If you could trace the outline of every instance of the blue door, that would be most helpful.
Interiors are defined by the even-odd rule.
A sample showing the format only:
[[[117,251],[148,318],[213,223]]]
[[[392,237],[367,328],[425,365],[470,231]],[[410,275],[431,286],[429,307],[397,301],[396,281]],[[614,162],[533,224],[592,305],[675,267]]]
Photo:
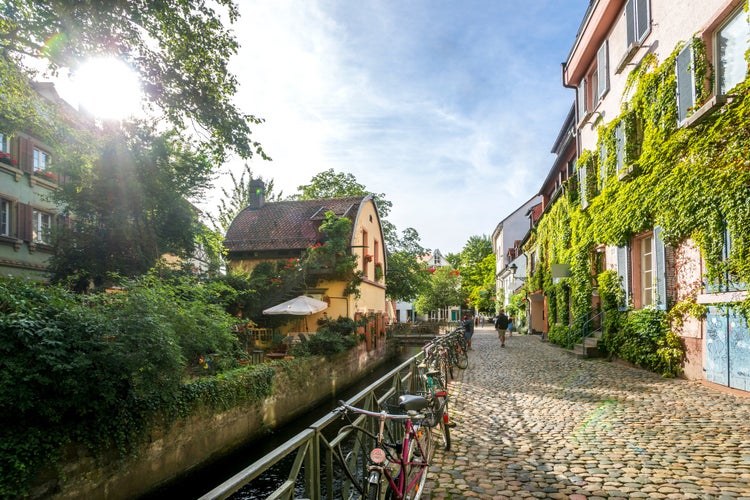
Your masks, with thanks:
[[[750,333],[747,322],[742,314],[734,308],[726,306],[709,306],[706,321],[706,377],[708,381],[736,389],[750,391]]]

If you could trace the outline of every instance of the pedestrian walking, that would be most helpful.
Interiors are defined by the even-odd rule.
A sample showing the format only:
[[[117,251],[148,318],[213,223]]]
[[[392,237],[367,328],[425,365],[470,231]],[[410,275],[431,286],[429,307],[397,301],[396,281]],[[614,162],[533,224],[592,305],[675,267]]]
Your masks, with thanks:
[[[468,349],[472,351],[472,346],[471,339],[473,335],[474,331],[474,323],[473,319],[465,315],[463,319],[464,332],[465,338],[467,342]]]
[[[501,342],[501,347],[505,347],[506,332],[509,324],[509,318],[505,314],[504,310],[500,310],[495,322],[495,328],[498,332],[499,338]]]
[[[514,329],[514,321],[512,316],[509,316],[509,321],[507,330],[507,334],[508,336],[512,336],[512,333]]]

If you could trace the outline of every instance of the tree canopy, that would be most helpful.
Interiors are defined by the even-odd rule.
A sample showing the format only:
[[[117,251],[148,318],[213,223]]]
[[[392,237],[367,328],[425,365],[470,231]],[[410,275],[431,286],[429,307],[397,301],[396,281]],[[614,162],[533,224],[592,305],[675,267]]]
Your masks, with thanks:
[[[201,0],[177,0],[166,2],[151,0],[119,0],[115,2],[83,2],[75,0],[6,0],[0,8],[0,50],[5,58],[33,80],[41,64],[50,75],[59,75],[62,70],[74,72],[88,58],[94,56],[114,56],[128,64],[138,73],[145,96],[145,106],[148,111],[155,112],[175,129],[182,132],[191,129],[200,136],[198,142],[215,162],[222,162],[230,151],[249,158],[254,152],[265,156],[260,145],[250,139],[251,125],[261,123],[260,119],[240,111],[232,101],[237,89],[236,77],[228,70],[229,59],[238,52],[238,44],[233,35],[224,25],[225,20],[232,24],[238,20],[238,10],[234,0],[215,0],[209,4]],[[22,103],[11,98],[3,105],[21,109]]]

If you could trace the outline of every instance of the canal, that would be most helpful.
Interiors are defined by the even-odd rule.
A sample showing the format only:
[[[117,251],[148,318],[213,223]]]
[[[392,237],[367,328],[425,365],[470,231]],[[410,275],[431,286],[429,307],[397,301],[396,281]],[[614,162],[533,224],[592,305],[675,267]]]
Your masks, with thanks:
[[[336,394],[328,400],[321,403],[297,420],[277,429],[264,438],[252,442],[240,449],[206,467],[187,473],[180,477],[142,497],[141,500],[155,500],[165,498],[195,499],[200,497],[280,446],[337,407],[339,400],[345,400],[353,396],[392,370],[417,352],[419,347],[403,348],[400,354],[369,373],[359,382]],[[251,492],[246,491],[232,498],[265,498],[265,495],[255,495]]]

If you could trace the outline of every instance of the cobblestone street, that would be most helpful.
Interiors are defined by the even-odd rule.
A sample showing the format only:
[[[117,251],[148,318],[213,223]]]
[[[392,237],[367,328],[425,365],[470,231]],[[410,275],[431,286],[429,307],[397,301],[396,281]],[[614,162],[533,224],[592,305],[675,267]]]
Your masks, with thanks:
[[[534,336],[512,335],[502,350],[496,332],[488,327],[476,329],[468,368],[451,385],[451,415],[458,426],[452,429],[452,451],[438,450],[422,497],[433,499],[481,499],[543,498],[576,500],[606,498],[750,499],[750,398],[713,389],[696,382],[663,378],[655,374],[604,360],[583,360]]]

